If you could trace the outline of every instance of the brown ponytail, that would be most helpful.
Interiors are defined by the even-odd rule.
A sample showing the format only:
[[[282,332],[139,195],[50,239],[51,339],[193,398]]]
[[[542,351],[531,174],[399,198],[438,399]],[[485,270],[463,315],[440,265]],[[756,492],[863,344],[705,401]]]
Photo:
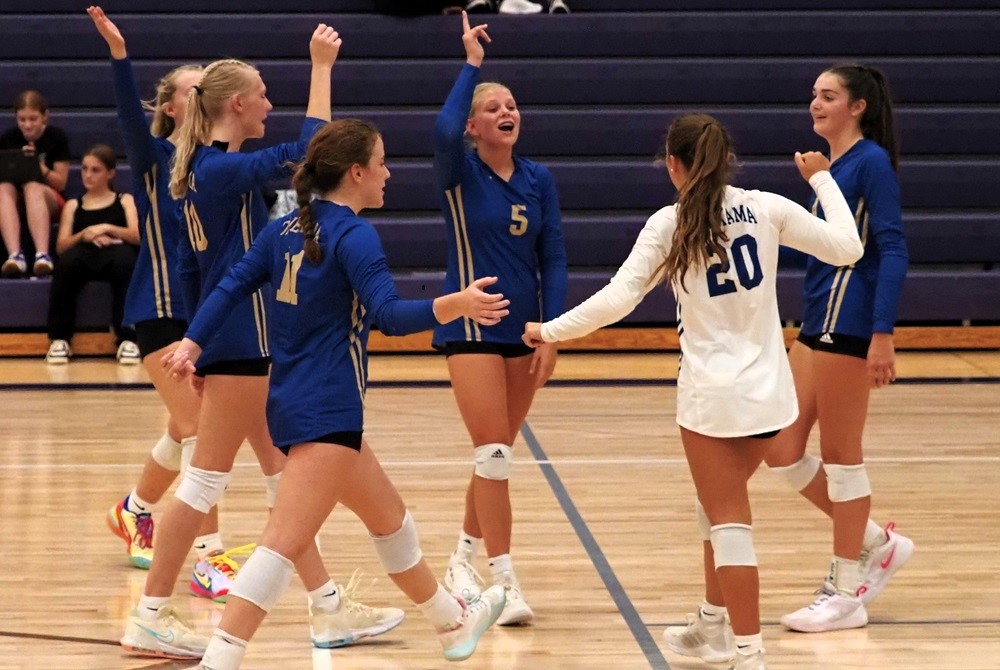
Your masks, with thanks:
[[[667,134],[667,154],[677,158],[688,171],[688,178],[677,193],[676,210],[676,227],[673,235],[671,249],[664,263],[653,276],[662,275],[662,281],[672,285],[678,284],[684,289],[684,276],[690,267],[707,267],[712,256],[716,255],[725,261],[727,255],[723,242],[728,240],[723,226],[722,205],[728,178],[730,162],[733,158],[732,141],[726,129],[712,116],[701,114],[688,114],[677,118],[671,125]]]

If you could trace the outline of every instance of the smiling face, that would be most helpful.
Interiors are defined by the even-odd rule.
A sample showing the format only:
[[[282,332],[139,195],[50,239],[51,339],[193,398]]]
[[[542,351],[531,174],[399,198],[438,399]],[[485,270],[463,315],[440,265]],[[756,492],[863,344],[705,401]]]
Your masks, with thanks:
[[[260,138],[264,136],[266,117],[273,107],[266,95],[266,87],[258,72],[252,71],[249,75],[250,83],[246,92],[239,94],[233,105],[240,115],[241,124],[246,138]]]
[[[99,191],[103,191],[107,189],[109,184],[114,177],[115,171],[112,169],[108,169],[104,163],[94,155],[88,155],[83,157],[81,164],[81,177],[84,188],[89,192]]]
[[[838,75],[825,71],[817,78],[812,91],[813,96],[809,109],[814,122],[814,132],[828,141],[851,131],[860,132],[860,122],[867,103],[863,100],[851,101],[849,93]]]
[[[367,165],[361,167],[361,177],[359,183],[363,195],[365,209],[377,209],[382,207],[384,203],[384,193],[387,181],[391,175],[385,163],[385,153],[383,140],[380,135],[372,148],[371,155]]]
[[[16,119],[17,125],[28,142],[36,142],[41,136],[45,130],[48,118],[48,112],[42,112],[29,106],[16,111]]]
[[[518,139],[520,127],[520,115],[515,101],[509,89],[499,84],[490,84],[476,93],[473,98],[472,113],[467,122],[467,133],[480,145],[512,148]]]

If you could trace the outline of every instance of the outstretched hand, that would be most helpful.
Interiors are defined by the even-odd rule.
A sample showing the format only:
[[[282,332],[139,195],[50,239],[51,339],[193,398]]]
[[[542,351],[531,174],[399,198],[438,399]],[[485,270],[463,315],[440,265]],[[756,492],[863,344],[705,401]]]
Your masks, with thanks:
[[[332,67],[337,59],[342,42],[337,31],[325,24],[319,24],[313,34],[310,41],[310,54],[313,65],[323,65]]]
[[[161,364],[170,378],[176,381],[182,380],[195,372],[195,364],[202,351],[201,347],[191,339],[184,337],[176,348],[164,355],[161,360]]]
[[[478,25],[471,28],[467,12],[462,11],[463,30],[462,41],[466,51],[467,63],[474,66],[479,67],[484,59],[485,51],[480,39],[484,40],[488,44],[492,40],[486,32],[487,24]]]
[[[804,153],[796,152],[794,156],[795,163],[799,170],[803,178],[807,181],[815,174],[822,171],[828,171],[830,168],[830,161],[826,156],[819,152],[812,151]]]
[[[120,31],[117,27],[106,15],[101,7],[97,6],[91,6],[87,8],[87,12],[93,21],[97,29],[108,45],[112,57],[117,60],[124,59],[127,55],[125,43],[124,39]]]
[[[484,289],[498,281],[498,277],[484,277],[474,281],[462,293],[466,303],[464,310],[464,316],[472,319],[481,325],[488,326],[497,324],[505,316],[510,313],[506,308],[511,303],[500,293],[487,293]]]

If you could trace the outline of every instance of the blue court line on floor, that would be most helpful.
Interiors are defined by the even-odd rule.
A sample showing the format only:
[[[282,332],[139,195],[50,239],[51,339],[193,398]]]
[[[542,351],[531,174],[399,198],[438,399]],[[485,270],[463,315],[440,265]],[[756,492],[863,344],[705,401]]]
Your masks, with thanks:
[[[555,470],[527,422],[521,426],[521,433],[563,510],[592,562],[651,667],[655,670],[670,670],[668,663],[639,615],[589,528],[573,502],[570,495]]]
[[[71,390],[153,390],[153,385],[146,383],[0,383],[0,391],[48,391]],[[619,387],[676,386],[676,380],[618,378],[614,379],[591,379],[551,380],[547,383],[547,387]],[[1000,377],[916,377],[896,380],[895,385],[956,385],[973,384],[996,385],[1000,384]],[[387,381],[370,380],[366,388],[450,388],[450,382],[446,380],[399,380]]]

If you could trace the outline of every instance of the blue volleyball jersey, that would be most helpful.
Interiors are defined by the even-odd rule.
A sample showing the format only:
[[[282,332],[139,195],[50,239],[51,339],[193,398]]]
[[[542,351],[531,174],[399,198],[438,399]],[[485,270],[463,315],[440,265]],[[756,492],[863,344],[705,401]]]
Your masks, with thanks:
[[[184,284],[184,300],[190,314],[206,298],[225,274],[247,251],[267,221],[269,212],[260,189],[265,182],[290,174],[290,165],[303,159],[310,139],[326,122],[306,117],[298,141],[279,145],[250,153],[228,152],[224,143],[198,147],[191,161],[188,192],[183,204],[188,238],[180,243],[181,278]],[[221,333],[204,351],[200,361],[202,367],[222,361],[256,359],[269,356],[266,296],[261,290],[234,306],[221,328]]]
[[[186,335],[203,346],[213,346],[224,334],[215,335],[232,309],[267,281],[276,289],[270,320],[272,362],[267,409],[268,424],[274,443],[281,447],[302,443],[335,431],[363,431],[363,412],[367,375],[367,342],[372,321],[386,334],[401,335],[428,329],[436,324],[431,300],[399,300],[375,227],[347,207],[316,199],[312,206],[324,258],[316,265],[304,257],[304,238],[298,226],[298,211],[270,223],[239,262],[228,273],[198,311]]]
[[[437,119],[434,130],[434,161],[448,237],[448,261],[444,293],[463,290],[478,277],[495,276],[500,280],[488,290],[503,294],[510,302],[510,314],[496,325],[486,327],[464,318],[435,328],[434,345],[460,341],[478,341],[500,343],[520,343],[525,322],[552,319],[563,312],[568,280],[565,249],[557,191],[549,170],[540,164],[514,156],[515,169],[509,181],[504,181],[472,151],[465,149],[464,130],[480,68],[465,64]]]
[[[809,336],[825,333],[838,333],[868,339],[875,333],[893,333],[900,296],[908,265],[908,254],[902,225],[899,184],[886,151],[874,141],[861,139],[831,165],[831,172],[852,210],[865,252],[861,259],[852,265],[837,267],[809,257],[806,268],[802,333]],[[812,202],[813,214],[823,217],[822,210],[814,197]]]
[[[126,59],[112,59],[112,70],[119,122],[132,174],[132,189],[139,220],[140,248],[127,293],[124,311],[124,323],[131,325],[141,321],[163,318],[186,320],[178,271],[178,242],[183,233],[181,204],[169,195],[170,163],[174,154],[174,145],[164,138],[153,136],[143,109],[130,60]]]

